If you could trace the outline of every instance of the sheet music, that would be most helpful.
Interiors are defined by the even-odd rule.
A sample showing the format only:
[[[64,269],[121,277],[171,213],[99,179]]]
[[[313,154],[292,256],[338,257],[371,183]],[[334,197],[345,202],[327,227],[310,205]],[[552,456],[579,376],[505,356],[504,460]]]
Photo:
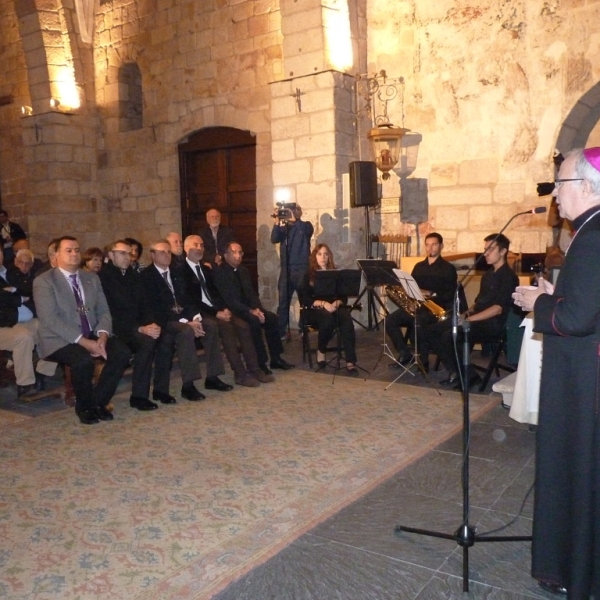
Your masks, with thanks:
[[[395,274],[407,295],[411,298],[421,301],[425,300],[415,279],[409,274],[399,269],[393,269],[394,274]]]

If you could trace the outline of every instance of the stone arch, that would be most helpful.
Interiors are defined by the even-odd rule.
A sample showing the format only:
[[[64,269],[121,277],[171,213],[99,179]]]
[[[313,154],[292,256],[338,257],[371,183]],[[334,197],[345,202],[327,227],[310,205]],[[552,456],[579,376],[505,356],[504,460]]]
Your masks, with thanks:
[[[564,121],[558,136],[556,146],[559,151],[564,154],[573,148],[585,146],[590,134],[600,119],[600,82],[596,84],[581,97],[574,106],[567,117]]]

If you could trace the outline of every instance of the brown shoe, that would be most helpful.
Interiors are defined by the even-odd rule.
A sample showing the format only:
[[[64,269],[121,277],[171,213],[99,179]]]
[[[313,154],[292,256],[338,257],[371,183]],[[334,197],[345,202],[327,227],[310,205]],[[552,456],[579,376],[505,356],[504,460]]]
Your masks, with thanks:
[[[252,372],[252,376],[262,383],[268,383],[276,381],[274,377],[271,373],[271,375],[265,374],[263,371],[259,370],[253,373]]]
[[[235,378],[234,381],[236,385],[240,385],[246,387],[259,387],[260,385],[259,381],[256,378],[249,374],[239,378]]]

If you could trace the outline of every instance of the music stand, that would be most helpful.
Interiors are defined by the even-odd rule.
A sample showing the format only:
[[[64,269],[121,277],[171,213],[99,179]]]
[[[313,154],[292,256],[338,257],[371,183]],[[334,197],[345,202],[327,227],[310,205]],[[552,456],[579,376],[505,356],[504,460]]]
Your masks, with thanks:
[[[366,285],[355,301],[353,307],[358,305],[363,295],[367,292],[367,304],[368,326],[366,327],[361,323],[356,321],[360,326],[371,332],[374,328],[378,330],[380,321],[377,316],[375,302],[376,301],[383,310],[384,314],[388,314],[386,307],[374,288],[380,286],[390,284],[384,271],[386,269],[396,268],[398,264],[394,261],[377,259],[358,259],[357,262],[365,278]]]
[[[332,270],[322,270],[316,271],[315,276],[314,292],[316,297],[333,297],[338,298],[342,296],[357,296],[360,290],[361,276],[361,271],[357,269],[348,269]],[[334,379],[337,371],[341,369],[341,343],[337,310],[336,313],[337,345],[336,356],[328,362],[337,361],[334,373]],[[361,367],[356,366],[364,371]]]

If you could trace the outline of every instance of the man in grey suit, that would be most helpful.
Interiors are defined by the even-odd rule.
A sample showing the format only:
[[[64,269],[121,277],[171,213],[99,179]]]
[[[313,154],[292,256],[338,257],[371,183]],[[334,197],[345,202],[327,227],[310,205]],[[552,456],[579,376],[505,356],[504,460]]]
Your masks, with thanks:
[[[113,414],[105,408],[114,394],[124,370],[128,365],[131,354],[126,345],[112,335],[112,318],[97,274],[80,270],[81,253],[78,241],[69,235],[57,240],[56,249],[57,266],[36,278],[33,284],[33,293],[39,321],[38,335],[39,339],[38,350],[42,358],[71,366],[72,380],[76,398],[76,412],[82,424],[94,424],[101,420],[113,420]],[[106,362],[96,386],[93,387],[94,357],[103,357]]]

